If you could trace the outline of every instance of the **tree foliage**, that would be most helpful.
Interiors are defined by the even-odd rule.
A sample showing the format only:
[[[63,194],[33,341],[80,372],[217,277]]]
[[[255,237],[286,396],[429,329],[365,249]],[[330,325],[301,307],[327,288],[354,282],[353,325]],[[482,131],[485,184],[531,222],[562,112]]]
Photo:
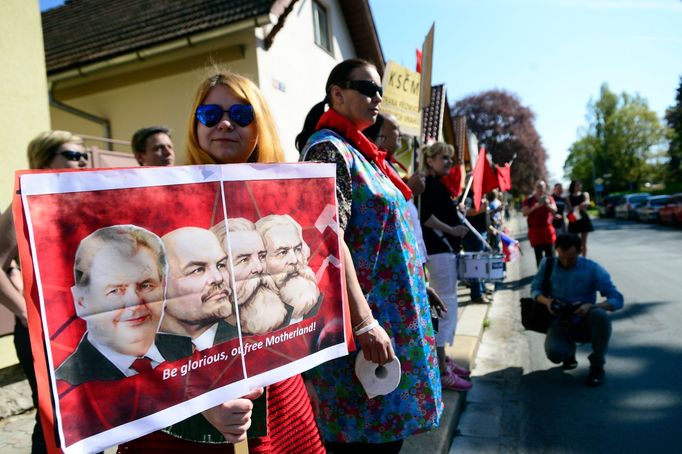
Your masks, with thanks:
[[[502,165],[513,160],[511,168],[513,190],[514,194],[527,194],[532,192],[535,181],[547,178],[546,154],[534,124],[535,114],[527,107],[523,106],[517,96],[502,90],[491,90],[467,97],[456,102],[452,109],[453,116],[466,116],[467,126],[476,136],[480,144],[484,144],[494,163]]]
[[[587,126],[582,134],[571,146],[564,167],[567,176],[573,179],[581,179],[587,191],[594,192],[594,178],[603,178],[606,192],[636,190],[656,175],[659,166],[650,160],[658,156],[665,139],[665,128],[661,126],[656,113],[650,110],[646,100],[638,95],[632,96],[626,93],[618,95],[609,90],[607,84],[602,84],[598,100],[588,102]]]
[[[668,151],[669,158],[666,175],[666,183],[671,184],[682,182],[682,77],[681,77],[676,96],[676,104],[668,109],[665,116],[666,122],[669,128],[670,140]]]

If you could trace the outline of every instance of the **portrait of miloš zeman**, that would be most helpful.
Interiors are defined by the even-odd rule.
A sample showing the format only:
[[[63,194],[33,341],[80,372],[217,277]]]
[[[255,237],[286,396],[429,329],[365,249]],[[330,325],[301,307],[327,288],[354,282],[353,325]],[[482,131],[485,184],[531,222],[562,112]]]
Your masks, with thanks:
[[[164,361],[173,361],[191,353],[191,346],[182,337],[157,334],[163,306],[163,299],[167,265],[164,247],[159,237],[146,229],[132,225],[115,225],[96,230],[81,241],[76,252],[74,263],[74,284],[71,289],[76,315],[86,322],[86,330],[75,351],[55,370],[56,378],[75,385],[94,380],[118,380],[152,370]]]

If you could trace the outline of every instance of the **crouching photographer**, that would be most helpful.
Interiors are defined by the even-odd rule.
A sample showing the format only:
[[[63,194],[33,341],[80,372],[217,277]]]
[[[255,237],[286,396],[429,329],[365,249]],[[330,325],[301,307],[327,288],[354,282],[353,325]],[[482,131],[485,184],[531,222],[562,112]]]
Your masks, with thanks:
[[[586,382],[587,386],[599,386],[603,384],[605,376],[604,367],[606,354],[611,333],[611,322],[607,312],[617,310],[623,307],[623,296],[616,288],[606,270],[595,262],[579,255],[581,248],[581,238],[575,234],[566,233],[558,236],[555,244],[558,256],[543,259],[532,284],[531,297],[539,303],[544,304],[555,317],[547,332],[545,343],[545,351],[549,360],[555,363],[562,363],[564,369],[575,369],[578,364],[575,357],[576,343],[591,342],[593,353],[589,355],[590,367]],[[543,294],[543,281],[548,260],[556,260],[549,277],[551,285],[551,296]],[[607,301],[596,303],[598,291]]]

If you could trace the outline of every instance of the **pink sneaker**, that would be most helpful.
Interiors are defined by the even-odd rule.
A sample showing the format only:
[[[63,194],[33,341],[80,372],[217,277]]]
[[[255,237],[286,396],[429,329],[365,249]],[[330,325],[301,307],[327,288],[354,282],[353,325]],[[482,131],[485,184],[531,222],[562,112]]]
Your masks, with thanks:
[[[462,378],[451,372],[446,374],[441,375],[441,381],[443,390],[444,389],[462,392],[467,391],[472,387],[472,383]]]
[[[466,369],[455,362],[455,361],[448,357],[446,357],[445,360],[447,370],[461,377],[469,377],[471,374],[470,370]]]

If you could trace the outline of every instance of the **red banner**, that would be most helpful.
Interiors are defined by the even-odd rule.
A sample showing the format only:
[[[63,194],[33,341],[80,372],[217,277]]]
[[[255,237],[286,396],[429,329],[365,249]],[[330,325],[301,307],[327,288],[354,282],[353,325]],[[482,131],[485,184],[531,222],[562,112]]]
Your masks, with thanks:
[[[256,388],[277,382],[347,353],[351,340],[340,251],[333,165],[318,164],[244,165],[102,170],[80,172],[18,173],[14,210],[16,231],[24,276],[31,340],[38,381],[41,416],[50,451],[98,451],[162,428]]]
[[[497,179],[487,159],[485,147],[481,147],[473,173],[474,208],[478,211],[480,208],[482,197],[487,193],[498,187]]]

